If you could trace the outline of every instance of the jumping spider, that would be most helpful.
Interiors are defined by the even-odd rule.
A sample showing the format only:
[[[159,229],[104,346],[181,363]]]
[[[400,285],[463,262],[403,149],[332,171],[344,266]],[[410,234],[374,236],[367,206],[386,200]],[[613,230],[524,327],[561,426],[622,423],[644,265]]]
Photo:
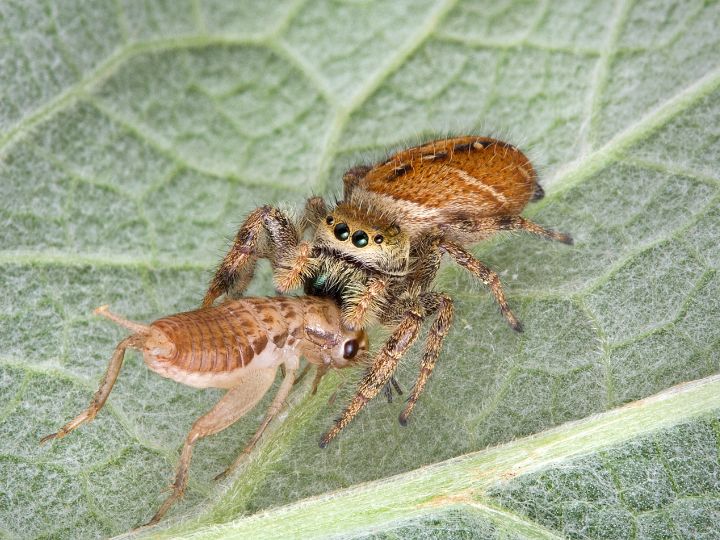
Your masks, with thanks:
[[[571,245],[571,236],[546,229],[519,215],[528,202],[540,199],[544,194],[529,159],[513,145],[487,137],[465,136],[436,140],[398,152],[380,163],[352,168],[344,174],[344,198],[330,210],[321,198],[309,199],[299,227],[278,210],[267,205],[252,212],[237,233],[234,244],[217,269],[202,304],[208,307],[222,293],[241,293],[249,283],[258,257],[270,258],[276,287],[281,293],[303,285],[307,294],[334,297],[342,308],[343,322],[349,328],[363,328],[372,321],[394,330],[363,377],[356,394],[330,430],[320,440],[324,448],[390,380],[401,357],[416,340],[423,320],[434,315],[422,358],[420,373],[399,420],[404,426],[435,365],[443,341],[450,328],[454,309],[451,297],[431,289],[441,258],[445,253],[489,287],[510,327],[521,332],[521,324],[509,308],[498,276],[463,247],[480,241],[500,231],[523,231]],[[308,227],[315,232],[311,242],[303,240],[303,231]]]

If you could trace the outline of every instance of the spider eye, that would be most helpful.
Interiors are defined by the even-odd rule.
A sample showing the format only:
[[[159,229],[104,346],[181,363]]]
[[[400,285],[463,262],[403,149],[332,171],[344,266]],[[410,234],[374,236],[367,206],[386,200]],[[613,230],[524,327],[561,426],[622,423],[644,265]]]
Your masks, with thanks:
[[[338,223],[334,228],[334,234],[337,239],[343,241],[347,240],[350,236],[350,231],[349,226],[345,223]]]
[[[327,216],[326,221],[326,222],[328,225],[332,225],[334,221],[334,220],[333,216],[329,215],[331,216]]]
[[[374,237],[374,242],[377,244],[381,244],[384,240],[384,239],[383,235],[379,234]]]
[[[359,349],[359,345],[357,339],[353,339],[348,341],[344,344],[343,359],[351,359],[355,357]]]
[[[352,241],[353,245],[360,248],[365,247],[368,243],[368,234],[361,230],[357,230],[352,236]]]

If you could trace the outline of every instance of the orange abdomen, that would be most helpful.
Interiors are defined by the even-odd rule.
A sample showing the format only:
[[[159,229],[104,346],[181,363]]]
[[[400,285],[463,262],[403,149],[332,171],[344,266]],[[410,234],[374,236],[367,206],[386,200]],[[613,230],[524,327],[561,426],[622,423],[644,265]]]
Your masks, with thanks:
[[[539,189],[535,172],[528,158],[517,148],[501,141],[485,137],[465,136],[433,141],[423,145],[398,152],[385,161],[372,167],[368,173],[359,182],[358,187],[375,194],[387,196],[397,201],[405,201],[429,209],[456,212],[463,215],[471,214],[477,217],[519,214]]]

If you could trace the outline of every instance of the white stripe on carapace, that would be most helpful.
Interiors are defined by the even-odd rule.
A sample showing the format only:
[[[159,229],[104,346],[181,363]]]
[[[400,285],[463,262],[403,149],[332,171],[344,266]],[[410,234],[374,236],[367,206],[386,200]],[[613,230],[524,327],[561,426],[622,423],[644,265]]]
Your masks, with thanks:
[[[489,194],[497,201],[502,204],[507,204],[507,198],[493,187],[485,183],[479,179],[469,174],[464,170],[453,167],[448,167],[447,170],[454,172],[461,178],[467,182],[479,188]]]

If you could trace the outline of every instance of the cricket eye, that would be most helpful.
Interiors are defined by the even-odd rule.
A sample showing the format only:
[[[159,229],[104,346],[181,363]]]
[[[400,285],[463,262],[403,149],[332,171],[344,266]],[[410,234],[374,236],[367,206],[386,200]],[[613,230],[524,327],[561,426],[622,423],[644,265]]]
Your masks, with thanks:
[[[357,339],[353,339],[348,341],[344,344],[343,359],[353,359],[356,355],[359,349],[359,345]]]
[[[381,244],[384,240],[384,239],[383,235],[379,234],[374,237],[374,242],[377,244]]]
[[[352,241],[353,245],[359,248],[365,247],[368,243],[368,234],[361,230],[357,230],[352,236]]]
[[[332,225],[334,223],[334,219],[333,216],[327,216],[326,221],[326,222],[328,225]]]
[[[334,228],[334,234],[337,239],[343,241],[347,240],[350,236],[350,231],[349,226],[345,223],[338,223]]]

